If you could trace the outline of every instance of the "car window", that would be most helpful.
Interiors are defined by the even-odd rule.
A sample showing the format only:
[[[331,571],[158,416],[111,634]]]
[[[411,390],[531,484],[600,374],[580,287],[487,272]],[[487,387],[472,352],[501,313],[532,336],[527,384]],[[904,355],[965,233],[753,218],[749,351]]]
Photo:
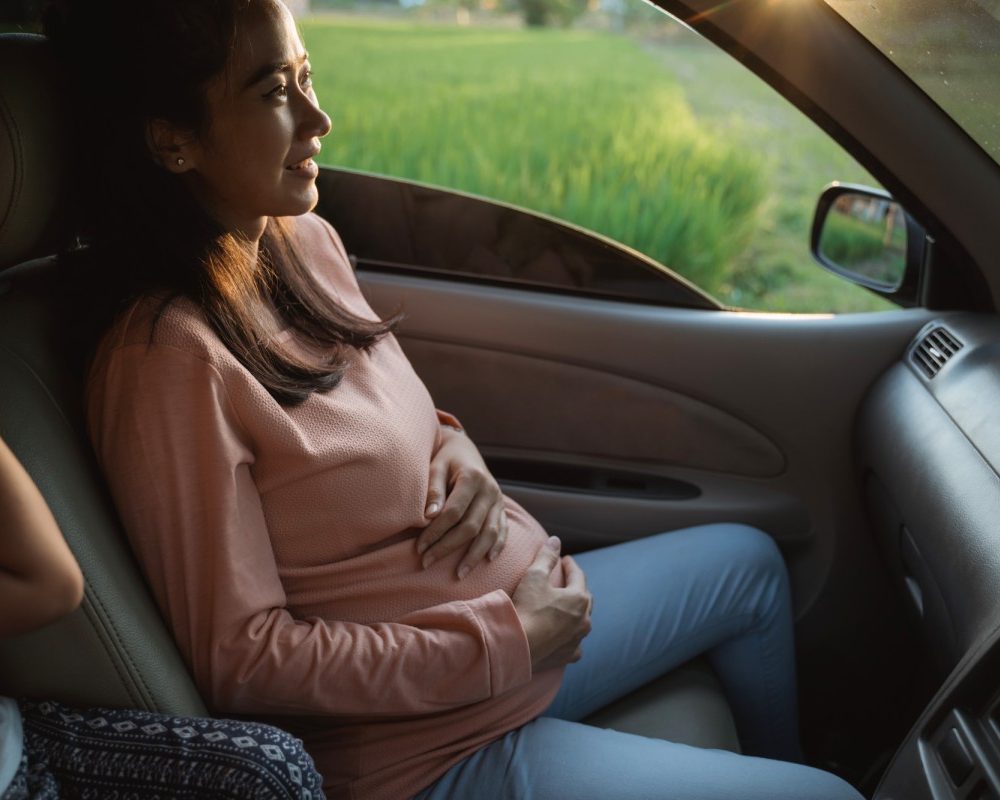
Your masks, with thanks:
[[[563,219],[621,242],[677,272],[728,306],[766,311],[833,312],[891,309],[886,301],[817,268],[809,253],[809,228],[821,188],[834,179],[876,186],[874,179],[813,123],[732,58],[657,9],[629,0],[583,12],[567,28],[553,15],[545,26],[525,26],[514,9],[483,3],[436,4],[427,0],[389,18],[315,13],[300,23],[313,58],[315,87],[335,126],[320,158],[327,164],[400,177],[489,197]],[[641,281],[663,281],[662,277],[646,269]]]
[[[325,164],[393,176],[467,192],[549,215],[618,241],[691,281],[725,306],[779,312],[842,312],[893,309],[892,304],[817,267],[809,254],[809,227],[822,186],[834,180],[878,186],[877,182],[817,126],[731,57],[661,11],[638,0],[539,0],[402,0],[372,5],[349,0],[287,0],[297,14],[312,56],[316,90],[335,127],[319,159]],[[614,284],[644,302],[668,302],[662,274],[624,259],[621,268],[631,271]],[[31,30],[41,0],[25,0],[0,23],[7,30]],[[541,24],[526,24],[528,16],[544,12]],[[607,294],[605,285],[588,287]]]
[[[829,4],[912,79],[996,161],[1000,164],[1000,122],[996,112],[1000,99],[1000,4],[994,0],[911,0],[905,4],[859,3],[848,0],[826,0]]]

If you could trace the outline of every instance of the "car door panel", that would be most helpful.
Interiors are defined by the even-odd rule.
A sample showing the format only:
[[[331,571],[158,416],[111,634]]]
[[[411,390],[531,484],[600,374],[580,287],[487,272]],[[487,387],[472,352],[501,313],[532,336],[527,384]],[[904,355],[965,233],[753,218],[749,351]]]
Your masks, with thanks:
[[[573,545],[644,534],[694,522],[741,521],[761,525],[794,547],[789,557],[798,601],[804,608],[816,597],[830,568],[835,539],[867,540],[853,469],[851,435],[856,410],[871,381],[902,353],[911,336],[929,317],[923,310],[840,316],[784,316],[665,308],[364,271],[359,274],[363,289],[378,312],[404,311],[400,340],[439,405],[459,415],[486,454],[627,469],[691,483],[699,496],[682,500],[644,500],[537,487],[513,491],[550,525],[573,534]],[[589,382],[585,404],[578,399],[583,375]],[[628,418],[636,408],[644,413],[637,421]],[[638,527],[629,533],[626,519]]]
[[[424,372],[440,394],[454,398],[453,412],[480,435],[478,442],[484,447],[505,446],[598,456],[659,464],[675,464],[751,477],[772,477],[782,473],[786,464],[776,444],[734,415],[668,387],[598,368],[512,352],[407,337],[408,356],[426,365]],[[570,427],[561,420],[571,414],[579,423]],[[523,402],[525,397],[532,397],[530,405]]]
[[[520,480],[502,481],[506,492],[532,512],[551,534],[560,536],[570,551],[608,545],[655,533],[723,521],[738,521],[767,530],[785,550],[801,547],[812,537],[807,509],[798,499],[769,487],[730,478],[689,471],[671,470],[668,476],[674,480],[684,474],[698,490],[698,496],[690,499],[644,499],[628,495],[606,496],[554,487],[535,486]]]
[[[766,530],[781,548],[789,569],[795,615],[804,730],[854,730],[872,706],[901,708],[912,692],[898,676],[915,650],[904,629],[903,614],[871,536],[856,472],[853,433],[857,408],[874,379],[897,359],[930,314],[922,309],[851,315],[781,315],[727,311],[688,292],[686,282],[663,267],[630,257],[632,252],[562,223],[497,205],[509,227],[480,223],[491,202],[426,186],[415,193],[384,183],[409,201],[397,203],[391,223],[363,198],[356,209],[345,195],[318,208],[337,227],[356,262],[361,286],[378,314],[404,313],[397,336],[440,407],[458,414],[509,492],[572,552],[682,527],[715,522],[742,522]],[[872,727],[870,750],[895,734],[896,723]],[[431,225],[428,239],[417,236],[425,219],[419,209],[453,226]],[[551,246],[548,230],[571,231],[570,244]],[[588,258],[603,259],[604,269],[592,286]],[[361,184],[380,185],[376,176],[355,176]]]

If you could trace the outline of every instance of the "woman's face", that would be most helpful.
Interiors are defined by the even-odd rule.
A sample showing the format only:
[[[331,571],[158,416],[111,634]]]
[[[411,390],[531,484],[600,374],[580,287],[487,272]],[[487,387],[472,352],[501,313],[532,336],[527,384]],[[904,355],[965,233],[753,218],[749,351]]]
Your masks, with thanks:
[[[290,14],[281,2],[258,4],[244,16],[239,26],[233,58],[224,73],[211,81],[206,90],[210,125],[205,135],[186,141],[179,152],[185,163],[179,168],[198,199],[228,231],[240,232],[252,240],[260,239],[268,216],[288,216],[306,213],[314,207],[318,198],[315,182],[319,169],[312,159],[320,150],[319,138],[330,132],[330,119],[319,107],[312,86],[309,61]]]

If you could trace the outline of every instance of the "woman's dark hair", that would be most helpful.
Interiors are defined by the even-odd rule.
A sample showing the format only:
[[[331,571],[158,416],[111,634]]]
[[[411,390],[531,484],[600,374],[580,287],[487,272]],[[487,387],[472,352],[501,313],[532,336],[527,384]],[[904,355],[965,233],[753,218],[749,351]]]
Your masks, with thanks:
[[[368,350],[399,321],[370,321],[343,309],[319,284],[297,253],[286,222],[278,218],[269,219],[254,263],[243,246],[200,205],[180,179],[157,163],[148,144],[149,122],[160,119],[197,136],[204,134],[210,123],[205,91],[208,83],[226,69],[236,45],[237,27],[243,15],[281,0],[54,0],[44,12],[44,29],[66,71],[77,129],[69,132],[75,141],[80,236],[88,245],[84,258],[95,266],[108,315],[120,313],[140,296],[157,293],[169,300],[182,295],[196,302],[223,343],[281,404],[298,405],[314,391],[325,392],[338,385],[354,352]],[[317,355],[311,359],[275,344],[272,308]]]

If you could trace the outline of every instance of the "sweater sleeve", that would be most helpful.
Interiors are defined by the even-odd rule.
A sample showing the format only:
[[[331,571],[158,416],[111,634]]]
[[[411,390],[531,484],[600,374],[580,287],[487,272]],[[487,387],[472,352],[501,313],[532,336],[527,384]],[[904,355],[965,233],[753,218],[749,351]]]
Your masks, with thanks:
[[[316,714],[357,716],[426,714],[491,698],[527,682],[531,676],[530,657],[524,633],[509,596],[500,590],[469,601],[451,602],[415,612],[393,623],[366,625],[326,619],[294,617],[288,609],[252,469],[255,453],[218,369],[196,355],[172,346],[126,345],[114,350],[91,382],[88,399],[91,434],[124,525],[146,577],[202,692],[214,708],[229,712]]]

